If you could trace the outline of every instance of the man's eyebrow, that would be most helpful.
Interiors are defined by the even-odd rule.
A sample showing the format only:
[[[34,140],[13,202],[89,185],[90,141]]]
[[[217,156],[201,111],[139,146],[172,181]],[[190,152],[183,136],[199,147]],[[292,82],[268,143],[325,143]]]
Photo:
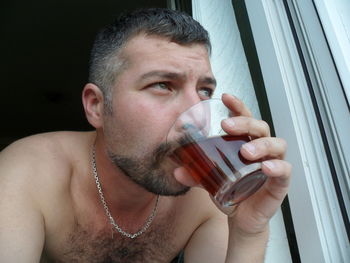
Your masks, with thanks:
[[[169,79],[178,79],[185,78],[185,75],[183,74],[172,72],[163,71],[159,70],[154,70],[156,71],[151,71],[144,74],[140,77],[141,80],[150,78],[155,77],[159,77]]]
[[[181,73],[171,72],[159,70],[154,70],[141,75],[140,80],[142,80],[154,77],[158,77],[168,79],[172,79],[170,80],[177,79],[185,79],[186,77],[186,75]],[[216,86],[217,83],[215,78],[211,77],[201,77],[199,80],[199,82],[203,84]]]
[[[212,86],[216,87],[217,83],[216,79],[212,77],[202,77],[204,78],[200,78],[199,81],[201,83],[208,85],[214,85]]]

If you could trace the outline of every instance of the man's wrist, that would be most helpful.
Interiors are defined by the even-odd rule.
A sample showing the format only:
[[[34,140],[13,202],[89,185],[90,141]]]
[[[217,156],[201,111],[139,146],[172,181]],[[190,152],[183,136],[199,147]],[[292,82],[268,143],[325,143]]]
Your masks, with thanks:
[[[251,232],[246,232],[241,229],[233,227],[229,229],[229,240],[227,254],[226,258],[226,262],[259,262],[264,262],[265,253],[269,236],[269,228],[267,225],[263,230],[255,233]]]

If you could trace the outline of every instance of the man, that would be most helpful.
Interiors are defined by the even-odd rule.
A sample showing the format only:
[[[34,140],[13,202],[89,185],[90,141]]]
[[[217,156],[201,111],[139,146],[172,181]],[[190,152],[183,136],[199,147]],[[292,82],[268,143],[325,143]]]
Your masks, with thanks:
[[[225,215],[214,205],[206,191],[198,187],[188,188],[196,184],[182,167],[172,167],[166,153],[165,141],[167,133],[179,114],[197,102],[211,98],[215,88],[215,80],[209,64],[210,43],[207,32],[189,16],[175,11],[160,9],[149,9],[136,11],[122,17],[99,33],[92,51],[89,83],[85,86],[82,97],[87,119],[96,130],[92,132],[59,132],[36,135],[17,141],[2,152],[0,158],[0,259],[4,262],[170,262],[183,250],[185,262],[263,262],[268,236],[268,222],[286,195],[290,176],[290,165],[283,159],[287,144],[281,139],[269,137],[269,129],[265,122],[253,119],[249,111],[241,101],[226,93],[222,98],[226,105],[239,116],[228,119],[223,123],[223,128],[227,133],[235,135],[248,135],[255,139],[242,147],[241,154],[248,160],[265,160],[261,167],[269,179],[259,191]]]

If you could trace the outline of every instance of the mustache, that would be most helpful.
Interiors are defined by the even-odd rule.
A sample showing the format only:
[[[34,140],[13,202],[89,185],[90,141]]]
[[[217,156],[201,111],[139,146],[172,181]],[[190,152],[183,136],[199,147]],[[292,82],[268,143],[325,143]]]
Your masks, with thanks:
[[[156,148],[153,154],[154,158],[154,164],[160,163],[163,159],[170,155],[176,149],[182,146],[190,143],[193,142],[193,139],[185,135],[176,139],[173,141],[162,143]]]

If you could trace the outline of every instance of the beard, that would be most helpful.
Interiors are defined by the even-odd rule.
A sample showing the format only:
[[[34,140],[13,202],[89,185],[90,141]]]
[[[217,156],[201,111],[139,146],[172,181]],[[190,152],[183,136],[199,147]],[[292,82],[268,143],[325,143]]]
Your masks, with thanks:
[[[114,164],[128,177],[134,182],[144,188],[148,191],[158,195],[175,196],[183,195],[189,191],[190,187],[180,184],[171,173],[162,167],[168,157],[168,155],[173,147],[169,144],[162,143],[155,150],[143,158],[139,158],[121,155],[114,153],[110,150],[107,151],[109,157]]]

